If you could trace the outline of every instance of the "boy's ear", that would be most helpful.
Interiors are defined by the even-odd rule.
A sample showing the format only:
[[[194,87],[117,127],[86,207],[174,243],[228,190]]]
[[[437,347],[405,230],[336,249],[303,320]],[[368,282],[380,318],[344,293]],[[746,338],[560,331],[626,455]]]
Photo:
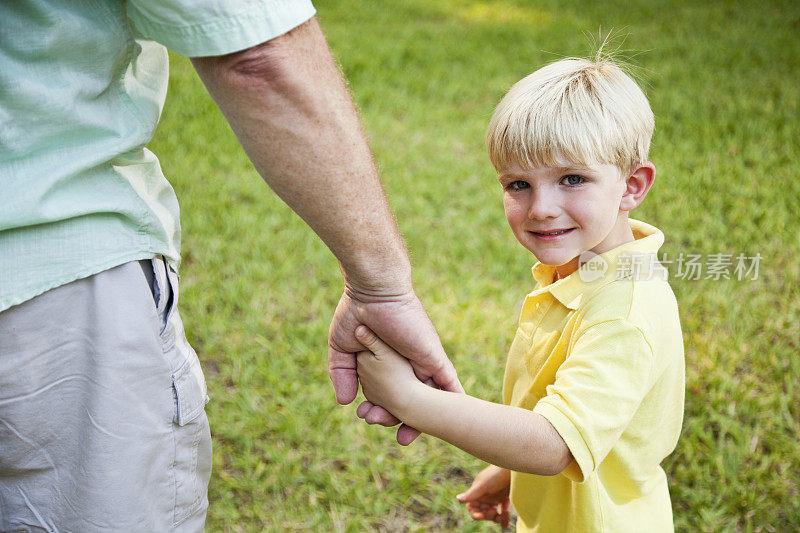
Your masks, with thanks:
[[[620,201],[620,211],[630,211],[639,205],[644,199],[654,182],[656,170],[654,165],[649,161],[633,168],[629,173],[626,179],[626,189]]]

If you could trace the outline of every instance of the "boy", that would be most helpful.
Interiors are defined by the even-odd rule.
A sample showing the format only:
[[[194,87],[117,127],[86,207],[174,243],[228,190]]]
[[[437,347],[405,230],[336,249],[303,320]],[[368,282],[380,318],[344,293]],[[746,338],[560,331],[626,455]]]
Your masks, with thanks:
[[[684,397],[683,345],[676,301],[656,256],[664,235],[656,228],[628,218],[628,213],[642,202],[655,178],[655,167],[646,159],[655,121],[646,98],[635,82],[607,58],[565,59],[544,67],[515,84],[495,110],[487,132],[487,150],[500,179],[507,220],[517,240],[539,260],[532,270],[538,286],[527,295],[507,361],[501,405],[424,386],[415,377],[409,363],[361,325],[356,336],[370,350],[358,354],[358,372],[368,404],[379,404],[409,425],[447,441],[490,463],[458,499],[466,504],[472,518],[507,523],[509,496],[518,514],[517,531],[671,531],[673,527],[666,475],[658,464],[675,448],[681,427]]]

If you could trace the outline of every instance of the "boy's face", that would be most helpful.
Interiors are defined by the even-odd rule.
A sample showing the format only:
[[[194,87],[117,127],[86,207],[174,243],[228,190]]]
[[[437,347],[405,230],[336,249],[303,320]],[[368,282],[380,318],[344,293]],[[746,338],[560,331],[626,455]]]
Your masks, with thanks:
[[[620,171],[615,165],[599,164],[588,167],[575,167],[565,162],[563,167],[539,167],[526,171],[517,163],[499,171],[499,180],[502,186],[505,211],[508,222],[517,240],[543,263],[557,267],[559,277],[564,277],[577,270],[579,254],[589,251],[599,254],[633,240],[622,199],[627,190],[626,179],[620,179]]]

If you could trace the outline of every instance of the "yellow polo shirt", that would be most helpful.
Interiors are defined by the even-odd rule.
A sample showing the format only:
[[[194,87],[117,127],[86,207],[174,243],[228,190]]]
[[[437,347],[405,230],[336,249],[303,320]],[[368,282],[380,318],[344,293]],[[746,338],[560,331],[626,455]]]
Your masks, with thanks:
[[[677,303],[655,254],[665,240],[662,231],[639,221],[629,220],[636,240],[593,258],[573,274],[553,283],[554,268],[537,262],[532,271],[539,286],[525,298],[518,329],[509,353],[503,388],[504,403],[533,410],[551,422],[568,446],[575,460],[557,476],[540,476],[515,472],[511,473],[511,500],[518,513],[517,531],[566,532],[657,532],[674,530],[666,475],[659,463],[675,448],[682,422],[684,399],[684,355]]]

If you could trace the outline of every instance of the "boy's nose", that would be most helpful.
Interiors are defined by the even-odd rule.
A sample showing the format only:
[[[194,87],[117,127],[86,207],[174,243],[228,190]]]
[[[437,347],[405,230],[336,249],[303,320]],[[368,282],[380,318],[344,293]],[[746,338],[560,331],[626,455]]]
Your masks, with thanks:
[[[528,218],[535,220],[544,220],[550,218],[554,218],[558,216],[560,212],[556,199],[550,195],[537,191],[532,197],[528,212]]]

